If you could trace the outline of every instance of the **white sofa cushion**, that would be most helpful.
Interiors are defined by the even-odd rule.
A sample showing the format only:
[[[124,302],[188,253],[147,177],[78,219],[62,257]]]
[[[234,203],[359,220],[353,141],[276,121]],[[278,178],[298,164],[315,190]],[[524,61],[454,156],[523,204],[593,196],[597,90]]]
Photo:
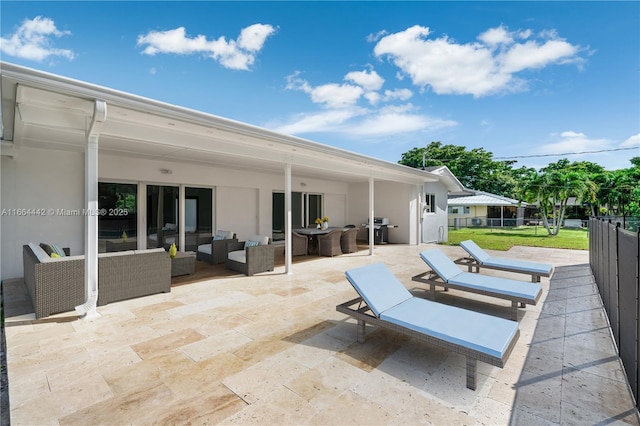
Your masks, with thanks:
[[[34,254],[41,263],[45,262],[49,262],[54,260],[48,255],[47,254],[44,249],[37,244],[32,242],[29,242],[28,244]]]
[[[244,250],[239,250],[237,251],[233,251],[228,253],[228,259],[234,261],[241,263],[246,263],[246,251]]]
[[[215,236],[218,237],[222,237],[222,239],[231,239],[234,233],[232,231],[218,230]]]
[[[212,251],[212,244],[204,244],[198,246],[198,252],[205,253],[211,255]]]

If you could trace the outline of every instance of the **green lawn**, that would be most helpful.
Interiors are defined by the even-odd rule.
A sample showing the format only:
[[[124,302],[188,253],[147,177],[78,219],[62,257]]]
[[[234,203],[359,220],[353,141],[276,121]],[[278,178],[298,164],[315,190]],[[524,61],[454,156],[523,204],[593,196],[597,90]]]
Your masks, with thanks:
[[[558,248],[588,250],[588,233],[587,229],[561,229],[557,236],[549,236],[545,228],[540,226],[536,227],[505,228],[464,228],[456,230],[450,229],[448,235],[448,242],[441,244],[453,245],[457,245],[462,241],[471,239],[484,249],[501,250],[505,251],[516,245],[525,246]]]

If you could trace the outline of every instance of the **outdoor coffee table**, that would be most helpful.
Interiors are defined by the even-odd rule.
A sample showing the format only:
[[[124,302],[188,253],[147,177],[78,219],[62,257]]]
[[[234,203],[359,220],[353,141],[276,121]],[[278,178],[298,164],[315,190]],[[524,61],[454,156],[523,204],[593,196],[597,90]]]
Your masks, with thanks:
[[[129,237],[126,241],[122,238],[112,239],[108,239],[105,241],[106,245],[106,252],[113,252],[133,250],[137,250],[137,242],[136,237]]]
[[[171,259],[171,277],[183,275],[189,275],[194,274],[195,270],[195,261],[196,259],[195,252],[177,252],[175,257]]]

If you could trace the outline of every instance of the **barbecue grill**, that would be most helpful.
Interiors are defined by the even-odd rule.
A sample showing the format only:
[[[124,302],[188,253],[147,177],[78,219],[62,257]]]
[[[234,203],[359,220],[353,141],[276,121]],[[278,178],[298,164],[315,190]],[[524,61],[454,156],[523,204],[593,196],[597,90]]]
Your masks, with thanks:
[[[374,231],[374,244],[388,244],[388,229],[397,227],[394,225],[389,225],[389,218],[379,217],[374,217],[374,225],[373,223]],[[362,224],[367,230],[367,242],[369,242],[369,219],[366,224]]]

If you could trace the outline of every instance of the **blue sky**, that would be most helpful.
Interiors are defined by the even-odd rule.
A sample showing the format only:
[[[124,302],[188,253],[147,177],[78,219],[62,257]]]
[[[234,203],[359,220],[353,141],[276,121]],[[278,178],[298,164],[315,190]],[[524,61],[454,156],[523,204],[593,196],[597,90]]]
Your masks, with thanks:
[[[272,129],[396,163],[403,153],[434,141],[490,151],[495,159],[521,157],[515,166],[542,167],[560,158],[598,163],[610,170],[630,167],[629,158],[640,155],[640,2],[381,2],[241,2],[92,2],[36,2],[3,0],[0,6],[0,44],[2,60]],[[556,156],[552,154],[590,152],[598,153]]]

